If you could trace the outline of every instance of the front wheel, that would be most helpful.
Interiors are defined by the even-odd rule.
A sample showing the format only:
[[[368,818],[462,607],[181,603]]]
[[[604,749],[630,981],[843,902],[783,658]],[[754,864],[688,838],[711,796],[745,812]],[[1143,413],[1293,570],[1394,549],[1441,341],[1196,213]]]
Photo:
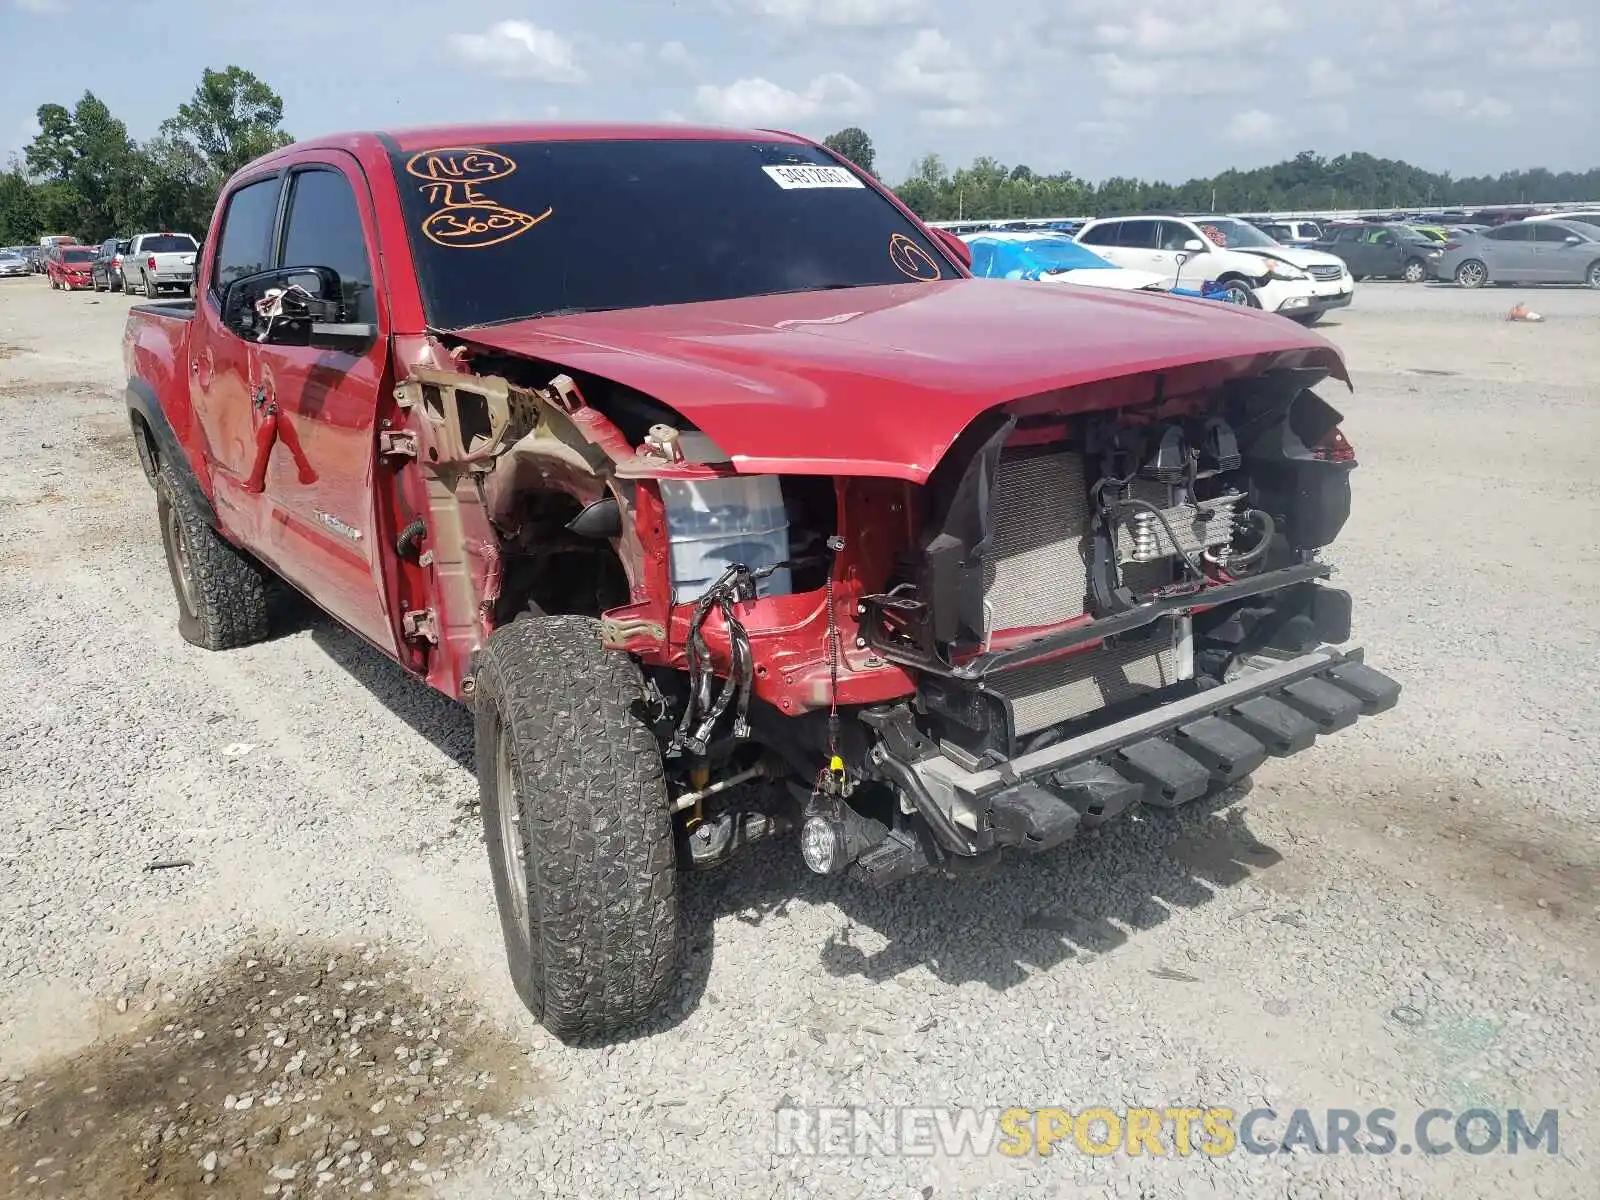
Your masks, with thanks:
[[[676,978],[679,953],[675,850],[661,747],[642,715],[643,676],[633,659],[603,647],[598,621],[574,616],[525,617],[497,630],[488,640],[475,674],[475,728],[482,817],[510,972],[519,997],[552,1034],[564,1041],[613,1036],[651,1015],[665,1000]]]
[[[1260,303],[1254,291],[1243,279],[1232,278],[1219,281],[1223,291],[1223,299],[1228,303],[1254,308],[1260,308]]]
[[[1586,274],[1586,281],[1588,286],[1593,289],[1600,289],[1600,260],[1591,264]]]
[[[1402,278],[1409,283],[1420,283],[1426,280],[1428,274],[1426,264],[1421,259],[1410,259],[1404,265],[1402,271]]]
[[[1468,260],[1459,264],[1454,274],[1455,282],[1463,288],[1474,289],[1483,287],[1488,280],[1488,274],[1485,265],[1477,260]]]

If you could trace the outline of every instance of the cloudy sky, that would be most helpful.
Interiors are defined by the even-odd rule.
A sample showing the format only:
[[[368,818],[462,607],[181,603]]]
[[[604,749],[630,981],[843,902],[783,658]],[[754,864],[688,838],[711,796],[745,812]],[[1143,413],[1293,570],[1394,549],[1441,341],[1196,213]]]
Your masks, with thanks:
[[[682,119],[787,128],[819,137],[848,123],[864,126],[877,144],[880,174],[895,183],[925,151],[960,164],[979,154],[1097,179],[1116,174],[1175,180],[1274,161],[1306,148],[1329,154],[1355,148],[1462,175],[1530,166],[1585,170],[1600,161],[1599,9],[1540,0],[1029,0],[373,0],[228,4],[208,0],[0,0],[0,159],[27,142],[40,102],[70,103],[91,88],[143,138],[191,92],[203,65],[243,64],[285,96],[287,126],[295,135],[478,119]]]

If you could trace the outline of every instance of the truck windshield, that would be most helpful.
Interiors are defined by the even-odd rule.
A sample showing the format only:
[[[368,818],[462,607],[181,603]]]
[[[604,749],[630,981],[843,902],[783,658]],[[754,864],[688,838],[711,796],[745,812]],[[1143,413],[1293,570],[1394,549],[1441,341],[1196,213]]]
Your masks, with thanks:
[[[958,273],[920,230],[877,191],[820,151],[794,143],[710,139],[536,141],[396,154],[394,166],[428,320],[436,328],[458,328],[546,315],[720,300],[766,294],[956,278]]]
[[[139,245],[142,253],[194,252],[197,248],[193,238],[185,234],[146,235]]]

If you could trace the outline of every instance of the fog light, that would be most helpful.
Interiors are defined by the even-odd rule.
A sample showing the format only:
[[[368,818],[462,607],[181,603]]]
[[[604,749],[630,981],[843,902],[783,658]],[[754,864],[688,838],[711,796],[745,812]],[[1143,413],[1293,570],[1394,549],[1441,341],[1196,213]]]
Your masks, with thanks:
[[[806,866],[815,873],[822,875],[836,874],[848,865],[846,835],[843,823],[813,814],[804,821],[801,832],[801,849]]]

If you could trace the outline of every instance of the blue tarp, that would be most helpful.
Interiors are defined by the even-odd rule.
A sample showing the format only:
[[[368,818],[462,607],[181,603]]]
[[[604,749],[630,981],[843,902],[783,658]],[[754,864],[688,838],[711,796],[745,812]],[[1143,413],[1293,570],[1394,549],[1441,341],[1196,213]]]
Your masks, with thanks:
[[[978,236],[966,239],[973,252],[972,272],[979,277],[1036,280],[1048,272],[1082,269],[1120,269],[1065,236],[1041,236],[1024,240]]]

